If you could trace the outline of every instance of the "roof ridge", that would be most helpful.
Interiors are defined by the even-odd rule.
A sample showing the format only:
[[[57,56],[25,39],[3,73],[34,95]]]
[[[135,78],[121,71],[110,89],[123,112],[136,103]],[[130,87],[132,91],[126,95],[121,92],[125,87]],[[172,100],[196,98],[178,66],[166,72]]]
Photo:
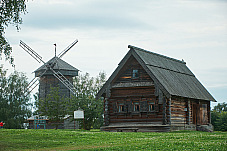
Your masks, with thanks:
[[[128,48],[136,49],[140,51],[144,51],[144,52],[159,56],[167,59],[175,61],[181,63],[186,64],[186,62],[173,58],[163,55],[149,51],[144,49],[140,48],[130,45],[128,45]]]

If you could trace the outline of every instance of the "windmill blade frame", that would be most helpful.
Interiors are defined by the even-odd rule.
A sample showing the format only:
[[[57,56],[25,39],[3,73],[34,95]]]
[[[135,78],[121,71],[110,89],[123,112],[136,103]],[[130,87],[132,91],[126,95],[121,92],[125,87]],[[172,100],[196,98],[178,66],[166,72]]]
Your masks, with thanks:
[[[63,58],[61,57],[66,54],[78,41],[77,39],[72,43],[59,54],[58,55],[57,57],[59,58]]]
[[[52,71],[54,76],[55,77],[68,89],[75,95],[77,93],[73,90],[77,90],[76,89],[73,85],[60,71],[56,72],[53,68],[57,60],[56,61],[51,63],[52,64],[45,63],[42,59],[42,57],[26,44],[21,40],[19,46],[21,47],[30,55],[37,61],[40,63],[42,62],[45,65],[46,69],[40,76],[39,74],[37,78],[36,76],[27,86],[27,88],[24,92],[24,94],[29,95],[31,92],[38,84],[35,83],[39,80],[39,77],[42,77],[47,71],[48,70]],[[57,58],[59,58],[59,59],[69,51],[78,41],[77,39],[72,43],[64,50],[59,54]],[[31,90],[28,89],[32,88],[31,89]]]
[[[39,76],[34,78],[30,81],[30,82],[26,87],[28,88],[25,90],[24,91],[25,96],[29,95],[32,91],[33,90],[37,87],[39,83],[36,82],[39,81],[41,76],[42,76],[46,73],[47,69]],[[32,88],[31,89],[31,90],[28,89]]]
[[[36,60],[40,63],[42,62],[45,63],[42,59],[42,57],[31,48],[25,43],[21,40],[20,41],[19,47],[20,46],[21,47],[29,54]]]
[[[53,73],[54,76],[67,88],[75,95],[77,93],[73,90],[77,90],[76,89],[73,85],[73,83],[72,85],[68,79],[67,81],[67,79],[62,73],[58,71],[59,72],[54,71],[53,67],[52,69],[51,67],[50,69]]]

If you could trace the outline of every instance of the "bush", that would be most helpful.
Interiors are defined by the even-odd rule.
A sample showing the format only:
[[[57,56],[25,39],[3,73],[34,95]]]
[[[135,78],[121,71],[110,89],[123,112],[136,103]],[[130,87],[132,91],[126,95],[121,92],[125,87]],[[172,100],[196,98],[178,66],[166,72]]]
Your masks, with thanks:
[[[219,114],[219,115],[215,123],[216,127],[217,130],[220,131],[227,131],[227,112],[222,112],[220,113]]]

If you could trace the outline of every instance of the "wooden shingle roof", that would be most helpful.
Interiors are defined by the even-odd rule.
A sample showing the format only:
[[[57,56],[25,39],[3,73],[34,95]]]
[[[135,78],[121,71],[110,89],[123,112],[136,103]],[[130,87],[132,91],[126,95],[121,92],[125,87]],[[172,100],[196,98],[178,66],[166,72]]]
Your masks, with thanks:
[[[154,81],[155,85],[168,97],[173,96],[177,96],[202,100],[212,101],[216,101],[212,96],[189,69],[184,61],[182,61],[168,57],[155,53],[133,46],[129,45],[130,50],[122,60],[117,68],[97,95],[97,97],[100,97],[106,90],[106,89],[110,84],[120,70],[124,65],[129,57],[130,57],[132,54],[135,58],[141,65],[149,75]]]
[[[59,71],[64,75],[77,76],[79,70],[66,62],[61,59],[57,57],[54,57],[51,59],[45,64],[40,67],[36,70],[33,72],[35,72],[35,76],[38,76],[40,73],[41,72],[45,71],[47,68],[46,64],[52,65],[52,67],[55,71]],[[54,74],[52,72],[48,70],[45,74],[50,75]]]

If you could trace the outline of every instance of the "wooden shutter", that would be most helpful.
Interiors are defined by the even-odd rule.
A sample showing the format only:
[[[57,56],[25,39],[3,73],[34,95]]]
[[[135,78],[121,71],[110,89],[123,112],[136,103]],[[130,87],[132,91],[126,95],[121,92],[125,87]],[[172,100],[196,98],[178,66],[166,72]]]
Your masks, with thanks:
[[[113,108],[113,112],[116,113],[118,111],[117,102],[113,102],[112,104]]]
[[[148,106],[147,101],[141,101],[140,104],[140,111],[145,112],[149,111],[148,110]]]

